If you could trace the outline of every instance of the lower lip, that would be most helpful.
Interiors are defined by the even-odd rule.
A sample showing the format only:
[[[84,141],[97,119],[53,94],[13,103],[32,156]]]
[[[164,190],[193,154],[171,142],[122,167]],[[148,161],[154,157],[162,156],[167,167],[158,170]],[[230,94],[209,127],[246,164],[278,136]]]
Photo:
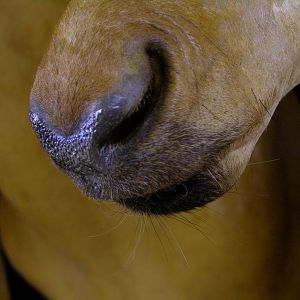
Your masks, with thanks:
[[[221,196],[225,192],[215,187],[212,181],[200,176],[196,176],[191,178],[183,183],[175,185],[155,193],[138,197],[118,200],[118,203],[135,212],[150,215],[169,215],[198,208],[203,206],[209,202]]]

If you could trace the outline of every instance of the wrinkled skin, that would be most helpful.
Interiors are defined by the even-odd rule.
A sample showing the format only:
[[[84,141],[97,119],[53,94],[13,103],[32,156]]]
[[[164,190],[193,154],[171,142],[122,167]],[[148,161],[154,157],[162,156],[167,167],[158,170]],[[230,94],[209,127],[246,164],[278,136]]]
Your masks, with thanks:
[[[88,196],[98,199],[112,199],[134,210],[156,214],[167,214],[192,209],[218,197],[231,188],[244,169],[258,139],[268,123],[280,99],[299,82],[299,21],[295,21],[300,15],[299,3],[295,1],[255,1],[250,4],[244,2],[218,3],[191,1],[85,1],[72,1],[56,31],[47,53],[38,70],[31,96],[31,121],[45,149],[57,165],[70,176],[78,187]],[[88,137],[86,143],[80,142],[88,131],[97,133]],[[153,91],[146,97],[149,88]],[[78,142],[84,145],[74,146]]]

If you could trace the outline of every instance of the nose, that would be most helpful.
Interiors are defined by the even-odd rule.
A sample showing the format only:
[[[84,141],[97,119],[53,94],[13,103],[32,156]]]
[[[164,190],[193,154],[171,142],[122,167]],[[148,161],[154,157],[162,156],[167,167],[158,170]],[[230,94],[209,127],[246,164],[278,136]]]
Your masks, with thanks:
[[[120,84],[117,86],[106,95],[92,101],[80,116],[71,133],[67,135],[58,129],[51,125],[51,117],[40,108],[33,96],[31,100],[29,116],[32,126],[36,133],[43,147],[58,167],[66,171],[73,171],[86,174],[102,168],[99,162],[100,149],[105,145],[117,143],[128,138],[135,133],[139,125],[147,115],[151,106],[146,103],[152,96],[154,88],[154,82],[150,66],[133,74],[125,74],[122,79]]]
[[[147,120],[154,115],[153,111],[158,107],[157,103],[164,98],[167,90],[169,71],[165,53],[161,45],[154,43],[146,46],[134,45],[126,50],[124,66],[121,66],[120,77],[111,88],[96,99],[89,101],[71,126],[72,130],[66,133],[59,125],[53,121],[55,112],[49,113],[44,108],[43,99],[36,99],[34,93],[31,98],[29,117],[33,128],[37,135],[43,147],[55,164],[65,172],[86,175],[97,172],[109,171],[106,163],[109,159],[104,155],[109,154],[106,150],[113,148],[105,146],[112,145],[124,145],[139,132],[143,133],[143,125],[148,126]],[[53,103],[60,103],[55,98]],[[60,112],[58,116],[63,115],[59,106]]]

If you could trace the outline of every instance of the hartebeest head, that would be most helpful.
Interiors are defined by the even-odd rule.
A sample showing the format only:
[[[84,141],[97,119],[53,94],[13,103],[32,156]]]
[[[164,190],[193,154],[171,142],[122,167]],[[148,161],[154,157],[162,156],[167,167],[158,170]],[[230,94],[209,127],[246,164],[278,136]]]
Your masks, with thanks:
[[[190,209],[200,206],[220,196],[233,185],[244,169],[258,139],[268,123],[281,98],[300,81],[300,0],[246,1],[203,1],[135,0],[130,1],[110,0],[77,0],[71,2],[56,31],[48,51],[38,70],[31,97],[30,120],[44,148],[58,167],[71,177],[77,186],[89,197],[100,199],[112,199],[136,211],[157,214],[167,214]]]

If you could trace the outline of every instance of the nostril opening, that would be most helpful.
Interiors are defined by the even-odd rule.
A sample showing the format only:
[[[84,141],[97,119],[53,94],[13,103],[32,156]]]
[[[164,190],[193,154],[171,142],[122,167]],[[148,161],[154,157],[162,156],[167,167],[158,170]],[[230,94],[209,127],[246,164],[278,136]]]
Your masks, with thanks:
[[[157,106],[165,97],[169,81],[169,76],[168,65],[165,53],[161,46],[153,43],[146,48],[146,52],[148,57],[151,71],[151,79],[148,86],[139,103],[132,113],[128,116],[115,128],[112,131],[105,143],[106,144],[124,143],[138,132]]]
[[[145,64],[147,71],[143,73],[136,73],[126,81],[122,82],[123,85],[113,93],[102,99],[104,101],[97,101],[84,112],[74,126],[74,130],[70,133],[66,134],[58,128],[53,126],[48,114],[36,102],[32,96],[30,112],[29,114],[31,123],[39,138],[44,148],[57,165],[62,169],[72,171],[79,173],[91,173],[94,169],[103,170],[103,167],[99,161],[99,149],[106,145],[119,144],[124,144],[135,135],[139,138],[138,132],[147,133],[157,116],[156,112],[159,111],[160,104],[165,98],[169,83],[170,73],[164,49],[155,42],[146,48],[149,65]]]

